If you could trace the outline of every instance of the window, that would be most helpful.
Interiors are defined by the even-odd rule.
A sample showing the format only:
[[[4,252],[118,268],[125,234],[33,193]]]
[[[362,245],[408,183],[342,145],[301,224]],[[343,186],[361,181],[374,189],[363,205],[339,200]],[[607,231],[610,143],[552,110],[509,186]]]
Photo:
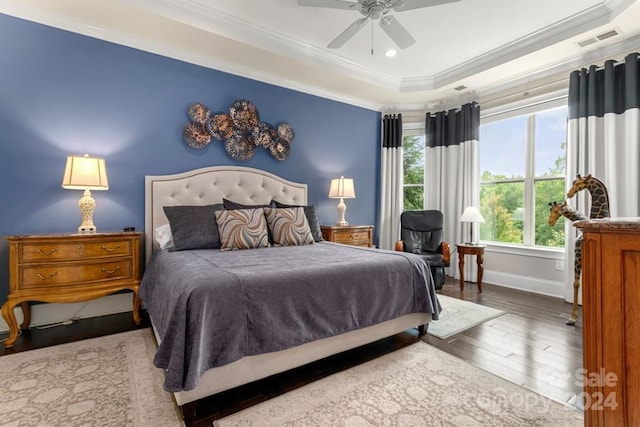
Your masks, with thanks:
[[[403,204],[404,210],[422,210],[424,203],[424,169],[425,139],[424,135],[418,136],[404,134],[403,138]]]
[[[486,222],[480,225],[480,239],[486,241],[541,246],[564,247],[564,218],[560,218],[554,227],[548,226],[549,202],[565,200],[565,160],[567,110],[566,106],[495,121],[483,121],[480,127],[480,141],[479,145],[481,178],[480,191],[480,210]]]

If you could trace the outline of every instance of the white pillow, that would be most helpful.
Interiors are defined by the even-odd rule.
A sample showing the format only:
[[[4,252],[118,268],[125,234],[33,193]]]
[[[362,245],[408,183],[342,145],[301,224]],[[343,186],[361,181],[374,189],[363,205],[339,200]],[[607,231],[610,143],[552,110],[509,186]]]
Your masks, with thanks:
[[[173,237],[172,237],[170,225],[166,224],[156,228],[154,231],[155,242],[156,241],[161,249],[169,249],[174,247]]]

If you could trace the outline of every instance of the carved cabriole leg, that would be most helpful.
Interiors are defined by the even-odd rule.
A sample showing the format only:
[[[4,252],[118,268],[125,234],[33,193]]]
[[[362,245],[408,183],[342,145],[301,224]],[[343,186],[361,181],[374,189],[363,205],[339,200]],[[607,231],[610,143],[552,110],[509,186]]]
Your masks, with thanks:
[[[31,310],[30,305],[28,301],[27,301],[20,303],[20,304],[23,314],[23,321],[20,327],[23,331],[29,329],[31,318]]]
[[[140,309],[141,301],[138,295],[138,290],[136,289],[133,293],[133,309],[132,307],[133,315],[133,319],[135,324],[138,325],[140,324],[142,320],[140,314]]]
[[[10,332],[8,337],[4,343],[6,348],[14,347],[13,346],[18,336],[19,329],[16,317],[14,311],[15,306],[20,302],[16,301],[13,301],[10,299],[2,306],[1,310],[0,310],[3,318],[9,327]]]

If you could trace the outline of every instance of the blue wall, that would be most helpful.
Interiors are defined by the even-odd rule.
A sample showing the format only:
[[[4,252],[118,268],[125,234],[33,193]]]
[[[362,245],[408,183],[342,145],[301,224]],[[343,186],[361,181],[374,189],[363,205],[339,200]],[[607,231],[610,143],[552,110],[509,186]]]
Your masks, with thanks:
[[[380,113],[244,78],[22,20],[0,14],[0,204],[0,235],[64,232],[74,232],[81,221],[77,204],[81,192],[62,189],[60,185],[67,155],[88,153],[106,158],[110,190],[92,193],[98,205],[93,220],[100,231],[119,230],[125,225],[144,230],[144,176],[180,172],[204,166],[235,164],[262,169],[293,181],[309,184],[309,203],[316,205],[320,223],[335,223],[337,201],[326,198],[330,179],[342,175],[355,178],[357,200],[347,200],[347,218],[351,224],[376,224],[380,129]],[[254,158],[244,162],[235,161],[227,155],[222,144],[214,140],[205,150],[191,151],[182,142],[181,131],[188,120],[186,109],[192,102],[201,102],[214,111],[226,111],[233,101],[246,98],[258,107],[261,120],[276,125],[282,122],[289,122],[296,131],[290,157],[282,162],[273,159],[265,149],[258,149]],[[8,249],[4,239],[0,244],[0,302],[4,301],[8,288]]]

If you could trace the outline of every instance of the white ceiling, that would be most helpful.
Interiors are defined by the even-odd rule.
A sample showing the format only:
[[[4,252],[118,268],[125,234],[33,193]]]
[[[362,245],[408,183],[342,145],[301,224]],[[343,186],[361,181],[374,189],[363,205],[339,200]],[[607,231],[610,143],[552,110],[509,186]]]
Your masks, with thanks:
[[[107,1],[67,0],[2,0],[0,12],[232,73],[383,111],[425,109],[466,99],[499,98],[511,93],[542,87],[551,88],[564,81],[572,69],[640,49],[640,0],[466,0],[427,8],[392,13],[415,38],[416,43],[389,59],[383,52],[396,46],[377,25],[368,25],[338,50],[325,48],[331,41],[361,15],[357,11],[297,6],[297,0],[113,0]],[[618,35],[581,48],[577,43],[613,30],[618,30]]]

